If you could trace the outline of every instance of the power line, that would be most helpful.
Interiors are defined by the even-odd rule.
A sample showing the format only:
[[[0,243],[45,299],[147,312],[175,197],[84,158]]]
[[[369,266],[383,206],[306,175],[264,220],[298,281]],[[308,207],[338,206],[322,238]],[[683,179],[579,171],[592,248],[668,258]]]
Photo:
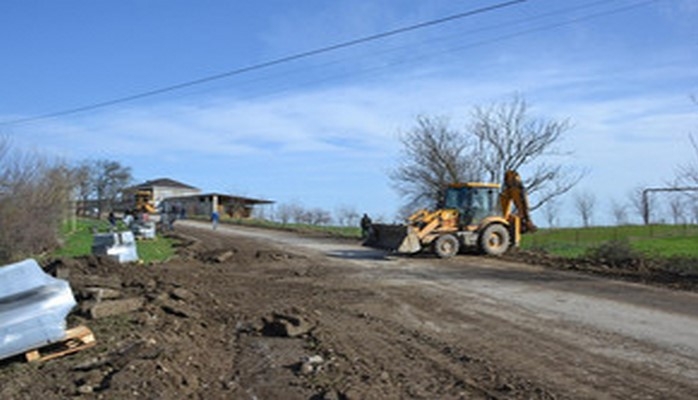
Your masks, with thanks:
[[[589,3],[547,12],[523,18],[519,18],[501,23],[468,30],[452,35],[436,37],[431,39],[372,52],[358,57],[354,56],[341,58],[313,66],[310,68],[323,68],[343,63],[350,60],[354,61],[397,52],[407,49],[412,49],[434,43],[444,42],[455,37],[462,41],[463,35],[467,35],[496,30],[506,26],[518,25],[529,22],[557,16],[572,12],[581,11],[621,0],[597,0]],[[435,55],[459,51],[465,49],[489,44],[544,30],[553,29],[563,26],[615,13],[627,11],[632,8],[639,7],[658,0],[645,0],[644,2],[632,4],[632,5],[613,9],[581,18],[577,18],[563,22],[550,23],[541,27],[525,29],[491,39],[487,39],[445,50],[429,53],[428,57]],[[401,64],[408,64],[413,60],[427,58],[424,56],[414,56],[409,60],[398,62],[393,62],[380,67],[364,69],[364,71],[341,74],[335,77],[347,77],[357,75],[362,75],[366,72],[376,71]],[[266,81],[279,76],[272,75],[265,77],[243,81],[247,84],[255,82]],[[322,79],[314,78],[307,83],[332,81],[333,77]],[[290,70],[290,73],[307,72],[308,68],[304,67],[300,69]],[[289,70],[282,73],[284,77],[288,76]],[[195,93],[201,93],[209,90],[204,90]]]
[[[429,59],[440,55],[459,52],[469,49],[485,46],[532,34],[555,29],[607,16],[626,12],[646,6],[659,0],[642,0],[633,3],[568,19],[564,21],[557,21],[514,31],[493,37],[451,47],[447,49],[432,51],[406,60],[396,61],[376,67],[362,69],[364,70],[337,74],[323,78],[314,77],[302,83],[289,85],[267,93],[254,96],[245,97],[245,99],[262,98],[269,95],[281,93],[307,85],[333,81],[350,77],[363,76],[400,65],[405,65],[413,63],[418,60]],[[465,33],[473,33],[497,29],[503,25],[520,24],[526,22],[554,16],[573,11],[578,11],[596,6],[600,4],[606,4],[610,1],[604,0],[593,2],[583,5],[545,13],[526,18],[510,21],[504,24],[490,26],[473,30]],[[393,48],[386,51],[375,52],[371,55],[378,55],[413,47],[414,43],[409,45]],[[320,67],[340,63],[347,60],[340,60],[318,66]],[[443,39],[423,41],[417,45],[423,45]]]
[[[512,0],[477,9],[447,16],[392,30],[355,39],[324,47],[287,56],[264,62],[185,82],[127,96],[74,108],[0,123],[0,125],[14,125],[62,116],[88,111],[128,102],[214,81],[297,60],[385,38],[398,35],[436,25],[481,14],[525,2],[527,0]]]

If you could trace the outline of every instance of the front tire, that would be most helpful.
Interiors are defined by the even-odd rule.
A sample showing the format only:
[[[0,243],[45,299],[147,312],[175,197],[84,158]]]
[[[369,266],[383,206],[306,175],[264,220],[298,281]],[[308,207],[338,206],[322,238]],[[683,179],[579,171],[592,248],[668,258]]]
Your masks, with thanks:
[[[454,256],[458,253],[460,246],[458,239],[453,235],[447,234],[441,236],[436,239],[434,246],[434,251],[439,258],[450,258]]]
[[[501,224],[497,223],[487,226],[480,237],[480,249],[486,254],[496,256],[500,256],[508,250],[510,246],[510,234],[506,227]]]

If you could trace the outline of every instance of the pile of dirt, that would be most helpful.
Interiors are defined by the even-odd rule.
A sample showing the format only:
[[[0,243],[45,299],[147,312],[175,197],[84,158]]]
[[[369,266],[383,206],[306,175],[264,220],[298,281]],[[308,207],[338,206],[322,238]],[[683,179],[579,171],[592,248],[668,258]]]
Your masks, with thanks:
[[[121,265],[107,258],[91,257],[54,260],[46,264],[46,270],[69,281],[80,306],[69,317],[68,326],[86,325],[94,332],[98,345],[69,356],[41,363],[27,363],[20,357],[0,361],[0,398],[29,399],[102,398],[201,398],[212,399],[279,398],[290,399],[455,398],[551,399],[557,397],[549,390],[500,368],[456,343],[446,342],[378,312],[365,312],[366,305],[381,302],[379,293],[367,286],[355,286],[336,265],[328,265],[328,259],[296,254],[258,242],[194,230],[178,234],[180,256],[166,263],[147,265],[131,264]]]

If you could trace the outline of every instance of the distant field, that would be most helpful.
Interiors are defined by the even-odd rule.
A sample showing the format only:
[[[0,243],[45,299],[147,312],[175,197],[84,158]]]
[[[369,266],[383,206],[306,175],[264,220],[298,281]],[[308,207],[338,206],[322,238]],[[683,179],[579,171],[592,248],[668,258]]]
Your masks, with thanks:
[[[649,256],[664,257],[673,257],[677,256],[698,258],[698,225],[653,225],[647,226],[633,225],[631,226],[578,228],[542,229],[535,233],[522,236],[522,248],[543,250],[553,254],[568,257],[575,257],[583,255],[589,248],[613,240],[627,240],[633,248]]]
[[[533,234],[522,235],[522,249],[534,249],[541,250],[564,257],[576,257],[584,255],[589,248],[614,240],[627,240],[633,248],[648,256],[663,257],[685,257],[698,258],[698,225],[652,225],[648,226],[640,225],[631,225],[616,227],[567,228],[555,229],[542,229]],[[307,233],[314,233],[346,238],[359,239],[362,231],[357,227],[345,227],[317,226],[301,224],[287,224],[258,220],[235,220],[225,219],[224,222],[244,225],[286,230]]]

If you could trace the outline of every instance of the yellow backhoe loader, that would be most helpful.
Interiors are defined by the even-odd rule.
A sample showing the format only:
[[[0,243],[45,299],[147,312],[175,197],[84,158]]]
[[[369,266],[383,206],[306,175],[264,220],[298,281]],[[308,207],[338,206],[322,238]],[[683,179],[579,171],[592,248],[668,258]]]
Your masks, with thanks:
[[[154,205],[153,196],[151,191],[147,190],[138,190],[135,194],[135,212],[144,213],[148,213],[153,214],[157,212],[157,210]]]
[[[513,246],[518,246],[521,234],[537,230],[530,218],[526,194],[520,177],[516,171],[505,171],[503,186],[493,183],[457,183],[449,185],[446,189],[444,199],[435,211],[421,210],[410,216],[406,225],[371,224],[368,237],[364,244],[368,246],[392,250],[399,253],[412,254],[428,250],[432,251],[441,258],[448,258],[457,254],[461,249],[476,248],[489,255],[501,255]],[[517,208],[513,213],[512,205]]]

